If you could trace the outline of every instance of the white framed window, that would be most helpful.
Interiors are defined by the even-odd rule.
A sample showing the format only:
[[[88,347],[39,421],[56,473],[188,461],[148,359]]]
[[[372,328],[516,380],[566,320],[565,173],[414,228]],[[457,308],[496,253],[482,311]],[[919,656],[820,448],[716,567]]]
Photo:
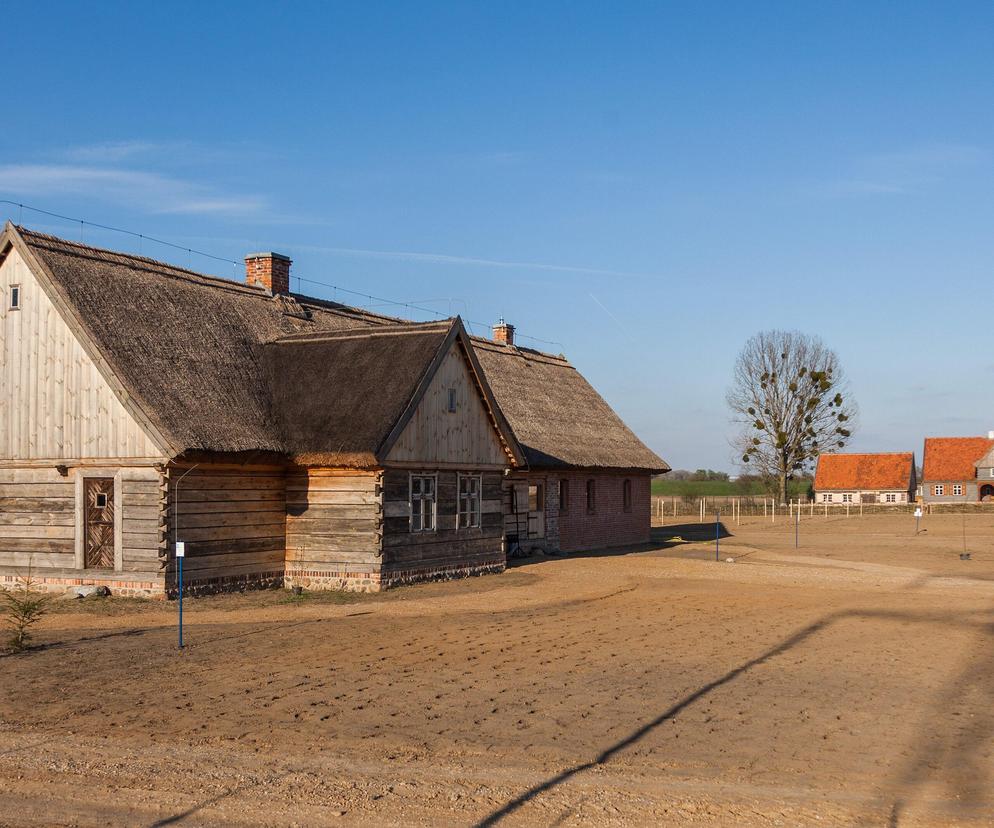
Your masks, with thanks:
[[[963,488],[961,484],[954,484],[952,488],[952,492],[954,496],[961,496],[963,493]]]
[[[990,476],[990,477],[994,478],[994,467],[993,467],[989,470]]]
[[[10,301],[9,310],[19,310],[21,307],[21,285],[10,285]]]
[[[481,505],[482,475],[458,474],[458,511],[457,528],[479,528],[481,524]]]
[[[437,474],[426,475],[410,474],[410,506],[411,510],[410,529],[411,533],[435,531],[437,520]]]
[[[885,496],[885,502],[890,503],[897,503],[897,495],[894,493],[887,493]]]
[[[937,484],[933,486],[933,495],[938,496],[944,496],[944,484]]]
[[[842,503],[853,503],[853,495],[850,493],[842,493]]]
[[[831,503],[833,499],[832,493],[822,493],[822,502],[827,503]]]

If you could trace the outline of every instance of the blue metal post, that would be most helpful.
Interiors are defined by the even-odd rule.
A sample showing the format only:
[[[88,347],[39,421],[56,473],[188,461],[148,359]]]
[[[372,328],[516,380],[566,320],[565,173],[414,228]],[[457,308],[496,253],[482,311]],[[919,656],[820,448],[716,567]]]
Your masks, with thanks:
[[[177,557],[178,569],[178,586],[179,590],[178,601],[179,623],[179,647],[181,650],[184,646],[183,641],[183,565],[184,557]]]

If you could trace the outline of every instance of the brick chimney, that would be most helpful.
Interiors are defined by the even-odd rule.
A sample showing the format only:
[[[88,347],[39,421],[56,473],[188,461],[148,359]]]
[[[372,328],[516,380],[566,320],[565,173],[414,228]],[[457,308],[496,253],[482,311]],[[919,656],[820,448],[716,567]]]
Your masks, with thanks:
[[[246,265],[246,281],[249,285],[260,286],[273,294],[286,294],[290,292],[290,273],[291,259],[284,255],[273,252],[262,252],[248,255],[245,259]]]
[[[502,316],[497,324],[493,328],[493,338],[497,343],[512,346],[514,345],[514,336],[515,328],[513,325],[506,323]]]

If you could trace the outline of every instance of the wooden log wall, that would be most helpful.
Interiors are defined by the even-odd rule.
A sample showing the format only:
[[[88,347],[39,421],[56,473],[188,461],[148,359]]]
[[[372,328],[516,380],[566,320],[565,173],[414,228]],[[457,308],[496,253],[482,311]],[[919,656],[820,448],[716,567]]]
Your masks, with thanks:
[[[287,522],[286,559],[288,572],[331,572],[378,573],[380,568],[382,535],[382,508],[379,473],[350,470],[310,468],[291,472],[287,478]]]
[[[121,513],[115,528],[115,568],[106,571],[110,577],[114,572],[145,575],[149,581],[161,577],[160,555],[165,546],[163,530],[164,511],[160,490],[161,473],[154,467],[117,467],[109,466],[68,468],[65,477],[58,472],[53,461],[53,467],[0,468],[0,565],[25,569],[29,566],[38,571],[55,569],[77,571],[81,568],[77,533],[82,531],[81,481],[88,476],[114,478],[114,511]]]
[[[62,477],[54,468],[0,469],[0,566],[20,567],[26,570],[29,565],[34,569],[71,568],[75,567],[75,513],[76,505],[75,484],[73,476]]]
[[[193,592],[221,591],[243,585],[255,586],[281,583],[285,556],[286,522],[286,476],[282,467],[201,465],[188,473],[180,482],[177,496],[176,482],[187,469],[180,467],[170,468],[166,497],[168,502],[166,530],[170,560],[167,589],[175,591],[176,571],[173,551],[176,538],[185,542],[184,583],[189,583]]]
[[[383,492],[384,510],[384,575],[399,571],[424,570],[470,569],[503,560],[503,527],[502,472],[484,472],[481,508],[481,527],[472,529],[457,529],[457,473],[453,471],[437,471],[437,530],[433,532],[410,533],[409,470],[389,469],[384,472]]]

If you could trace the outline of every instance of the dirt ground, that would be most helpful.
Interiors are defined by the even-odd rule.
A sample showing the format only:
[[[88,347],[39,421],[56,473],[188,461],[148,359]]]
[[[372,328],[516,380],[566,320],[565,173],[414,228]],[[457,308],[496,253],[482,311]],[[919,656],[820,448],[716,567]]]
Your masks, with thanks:
[[[108,600],[65,602],[43,622],[35,652],[0,658],[0,825],[463,825],[917,826],[994,825],[994,517],[929,516],[916,537],[912,517],[802,519],[798,550],[791,525],[754,519],[726,527],[716,563],[712,525],[663,526],[652,549],[525,562],[502,575],[410,588],[370,597],[317,596],[294,600],[281,592],[186,601],[186,649],[176,649],[175,605]]]

